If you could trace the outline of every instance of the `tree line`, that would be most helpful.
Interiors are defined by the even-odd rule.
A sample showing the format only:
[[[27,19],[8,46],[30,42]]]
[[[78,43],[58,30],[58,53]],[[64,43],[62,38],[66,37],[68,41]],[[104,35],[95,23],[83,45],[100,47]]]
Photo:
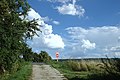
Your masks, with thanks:
[[[32,52],[32,48],[29,48],[25,49],[25,51],[23,53],[21,58],[25,60],[25,61],[38,62],[48,62],[53,59],[48,55],[49,54],[45,51],[41,51],[40,53]]]

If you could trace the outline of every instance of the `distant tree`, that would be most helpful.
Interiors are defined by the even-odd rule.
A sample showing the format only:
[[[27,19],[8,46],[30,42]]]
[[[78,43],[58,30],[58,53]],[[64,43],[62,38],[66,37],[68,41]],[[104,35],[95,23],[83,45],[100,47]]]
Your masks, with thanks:
[[[46,62],[51,60],[52,59],[48,54],[46,51],[41,51],[40,55],[39,53],[40,61],[42,62]]]
[[[40,62],[40,59],[38,54],[36,53],[34,53],[33,56],[33,62]]]
[[[26,20],[25,18],[27,15],[27,13],[30,9],[30,7],[27,1],[28,0],[0,0],[0,69],[1,73],[5,72],[7,69],[7,71],[11,71],[13,70],[15,65],[19,65],[17,64],[19,57],[19,56],[24,49],[22,48],[26,47],[22,44],[24,44],[26,39],[28,38],[32,38],[32,36],[36,35],[36,31],[40,31],[39,30],[37,27],[38,25],[35,19],[34,19],[30,21],[31,20]],[[23,16],[23,19],[19,17],[22,16]]]

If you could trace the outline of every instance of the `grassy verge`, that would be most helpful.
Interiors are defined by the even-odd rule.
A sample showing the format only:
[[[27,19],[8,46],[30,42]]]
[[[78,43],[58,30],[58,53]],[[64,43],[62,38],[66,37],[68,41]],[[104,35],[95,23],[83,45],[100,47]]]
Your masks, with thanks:
[[[78,69],[78,66],[77,63],[74,63],[74,64],[71,61],[65,61],[65,62],[56,62],[56,61],[51,61],[50,64],[53,67],[60,71],[60,73],[62,73],[65,77],[68,78],[69,80],[77,80],[78,79],[79,80],[79,79],[84,79],[84,80],[88,78],[88,75],[92,74],[92,71],[91,72],[87,70],[84,69],[84,70],[82,70],[80,71],[81,68],[80,69]],[[76,65],[75,64],[76,64]],[[71,65],[71,66],[70,66]],[[77,69],[78,69],[78,70]],[[85,71],[84,70],[85,70]],[[76,78],[76,79],[75,79]]]
[[[60,71],[67,79],[68,77],[68,80],[120,80],[120,69],[119,65],[120,61],[119,60],[111,61],[111,59],[109,60],[105,59],[105,62],[101,62],[100,60],[95,61],[93,60],[86,60],[74,61],[68,60],[70,61],[60,61],[62,62],[51,61],[49,64],[53,67]]]
[[[69,79],[67,80],[102,80],[100,79],[95,79],[99,77],[99,75],[102,75],[100,74],[102,71],[102,69],[98,66],[97,65],[102,63],[98,61],[97,62],[93,61],[88,61],[82,60],[84,61],[64,61],[60,62],[52,61],[51,60],[50,65],[60,71],[60,73],[61,73],[67,78]],[[98,76],[96,75],[95,75],[97,72]]]
[[[30,77],[32,72],[32,64],[28,62],[25,62],[21,68],[19,68],[21,69],[16,72],[11,74],[9,74],[3,75],[5,76],[0,79],[1,80],[29,80]]]

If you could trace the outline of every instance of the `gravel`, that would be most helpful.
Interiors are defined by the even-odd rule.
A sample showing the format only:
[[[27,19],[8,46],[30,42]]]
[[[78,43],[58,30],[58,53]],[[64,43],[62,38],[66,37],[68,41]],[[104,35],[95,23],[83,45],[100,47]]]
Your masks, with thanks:
[[[37,64],[33,64],[33,69],[32,76],[32,80],[68,80],[61,74],[60,73],[60,72],[54,68],[49,65],[43,64],[37,65],[39,64],[35,65]]]

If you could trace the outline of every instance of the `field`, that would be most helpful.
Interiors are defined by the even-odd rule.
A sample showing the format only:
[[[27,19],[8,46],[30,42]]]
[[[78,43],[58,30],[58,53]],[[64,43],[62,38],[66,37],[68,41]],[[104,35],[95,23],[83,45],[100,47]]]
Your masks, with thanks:
[[[119,67],[115,65],[119,63],[116,63],[116,61],[119,62],[118,58],[117,60],[115,59],[101,59],[103,60],[99,59],[86,59],[84,60],[61,60],[58,62],[54,60],[50,62],[51,66],[59,70],[64,76],[70,80],[120,80],[120,73],[119,69],[120,67]]]

